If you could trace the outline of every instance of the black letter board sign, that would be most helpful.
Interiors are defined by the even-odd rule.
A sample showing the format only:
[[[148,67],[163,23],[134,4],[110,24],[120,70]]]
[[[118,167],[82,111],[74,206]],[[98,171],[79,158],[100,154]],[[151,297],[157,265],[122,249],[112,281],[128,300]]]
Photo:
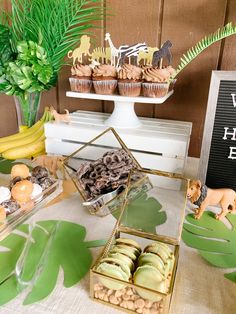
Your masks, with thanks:
[[[213,71],[212,74],[207,109],[201,153],[199,168],[199,177],[203,184],[204,183],[209,187],[213,188],[228,187],[236,190],[236,71]]]

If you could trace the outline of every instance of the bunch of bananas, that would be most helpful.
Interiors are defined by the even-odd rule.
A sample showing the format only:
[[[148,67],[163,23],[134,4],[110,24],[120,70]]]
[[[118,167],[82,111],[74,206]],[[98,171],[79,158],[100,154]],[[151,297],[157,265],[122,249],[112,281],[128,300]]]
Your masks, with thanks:
[[[26,129],[20,130],[20,132],[6,137],[0,138],[0,153],[3,158],[11,160],[19,159],[24,158],[31,158],[45,153],[45,144],[44,123],[52,120],[52,116],[48,108],[46,108],[44,114],[41,119],[37,122],[31,127]]]

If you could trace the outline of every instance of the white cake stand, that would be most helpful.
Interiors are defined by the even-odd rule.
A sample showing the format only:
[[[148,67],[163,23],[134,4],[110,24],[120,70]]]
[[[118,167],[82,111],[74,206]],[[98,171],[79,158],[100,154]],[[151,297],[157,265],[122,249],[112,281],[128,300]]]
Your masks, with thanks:
[[[66,96],[70,97],[86,99],[94,99],[101,100],[114,101],[114,109],[112,113],[109,118],[105,121],[105,125],[116,128],[137,128],[141,126],[141,122],[135,112],[134,107],[135,103],[140,103],[159,104],[163,103],[174,93],[172,89],[165,97],[159,98],[153,98],[138,96],[140,97],[131,97],[116,95],[104,95],[92,93],[86,93],[72,92],[70,91],[66,92]]]

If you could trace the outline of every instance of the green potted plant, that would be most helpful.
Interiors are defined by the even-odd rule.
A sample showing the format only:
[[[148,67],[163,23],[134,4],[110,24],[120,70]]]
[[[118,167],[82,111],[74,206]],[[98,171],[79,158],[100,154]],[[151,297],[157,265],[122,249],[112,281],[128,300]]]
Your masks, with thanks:
[[[94,27],[93,21],[103,19],[103,10],[101,4],[101,0],[11,0],[11,12],[2,11],[0,18],[0,92],[9,95],[14,95],[16,103],[16,107],[18,116],[23,118],[21,122],[18,118],[18,123],[22,123],[30,126],[34,124],[40,104],[40,95],[43,90],[48,90],[56,84],[59,71],[65,63],[64,59],[69,50],[73,50],[76,46],[80,38],[84,34],[88,34],[88,29]]]

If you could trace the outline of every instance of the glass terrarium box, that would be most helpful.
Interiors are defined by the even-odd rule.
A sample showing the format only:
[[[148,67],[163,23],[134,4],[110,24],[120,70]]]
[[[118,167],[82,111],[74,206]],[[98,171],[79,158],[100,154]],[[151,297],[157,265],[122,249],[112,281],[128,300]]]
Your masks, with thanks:
[[[50,175],[47,169],[42,167],[36,167],[31,169],[31,172],[27,178],[24,178],[19,176],[6,178],[4,184],[0,186],[1,196],[1,202],[0,207],[1,211],[0,220],[0,240],[4,239],[7,236],[16,228],[36,213],[39,209],[43,207],[61,193],[63,189],[62,186],[62,181]],[[37,173],[34,177],[33,170],[38,169],[41,176]],[[28,167],[22,164],[15,165],[18,166],[23,166]],[[28,192],[30,193],[28,198],[26,198]],[[42,174],[42,170],[44,170],[45,174]]]
[[[125,192],[125,199],[121,208],[117,210],[117,223],[105,247],[90,271],[90,295],[92,299],[130,313],[168,313],[175,284],[179,255],[179,247],[185,211],[188,180],[178,174],[149,170],[137,170],[130,172],[128,186]],[[174,190],[173,188],[168,189],[159,187],[162,179],[169,180],[172,188],[171,180],[179,180],[179,188]],[[131,178],[134,174],[142,178],[133,185]]]
[[[123,202],[124,192],[127,186],[129,173],[133,169],[141,168],[140,166],[129,150],[113,128],[109,128],[103,132],[89,142],[81,146],[74,152],[64,160],[64,164],[65,169],[73,181],[82,199],[82,204],[88,209],[91,214],[95,214],[99,216],[104,216],[109,214],[121,206]]]

